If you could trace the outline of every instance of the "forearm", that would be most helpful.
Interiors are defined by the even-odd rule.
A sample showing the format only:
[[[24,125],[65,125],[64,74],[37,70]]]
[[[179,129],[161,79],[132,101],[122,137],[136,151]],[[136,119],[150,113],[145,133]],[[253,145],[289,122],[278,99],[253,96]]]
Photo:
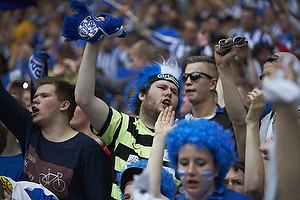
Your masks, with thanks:
[[[147,168],[145,168],[149,171],[150,177],[150,193],[156,197],[163,198],[165,197],[161,194],[161,179],[162,173],[163,157],[165,146],[165,136],[160,135],[156,135],[153,140],[152,148],[151,151],[149,159],[147,164]]]
[[[263,198],[264,190],[264,177],[265,179],[264,170],[264,165],[260,150],[259,149],[260,144],[259,139],[259,126],[258,122],[256,123],[247,123],[246,151],[245,160],[245,190],[246,194],[256,200],[260,200]]]
[[[243,104],[240,94],[237,88],[232,74],[231,67],[229,66],[227,67],[218,67],[220,78],[222,82],[222,84],[224,96],[225,105],[230,119],[235,126],[243,126],[247,125],[245,123],[246,111]]]
[[[221,78],[223,91],[225,106],[229,117],[233,125],[236,141],[238,153],[240,158],[243,159],[245,158],[245,153],[246,131],[246,125],[245,121],[246,113],[244,106],[242,102],[240,94],[237,89],[232,73],[230,66],[228,67],[223,67],[219,68],[220,80]]]
[[[91,97],[94,97],[95,83],[95,71],[97,58],[100,46],[102,42],[93,43],[87,42],[84,52],[78,75],[75,91],[75,95],[76,101],[80,106],[85,105],[90,103]]]
[[[109,112],[109,108],[107,104],[102,100],[94,95],[95,89],[95,71],[97,58],[100,46],[103,41],[97,41],[99,42],[91,43],[87,42],[87,44],[83,56],[82,62],[79,70],[78,77],[75,90],[75,96],[76,102],[80,107],[89,120],[93,127],[98,131],[100,131],[107,118]]]
[[[276,146],[277,156],[278,176],[279,188],[282,199],[299,199],[300,193],[298,187],[300,183],[299,176],[300,178],[300,170],[299,172],[300,164],[300,157],[298,153],[300,150],[300,141],[298,115],[296,108],[294,104],[286,104],[276,108],[276,112],[277,134],[277,141]],[[293,155],[293,157],[290,156]]]

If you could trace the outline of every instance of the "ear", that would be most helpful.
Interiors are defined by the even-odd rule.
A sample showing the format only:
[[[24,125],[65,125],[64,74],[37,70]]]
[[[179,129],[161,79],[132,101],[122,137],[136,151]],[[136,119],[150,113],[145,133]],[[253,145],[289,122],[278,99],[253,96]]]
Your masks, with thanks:
[[[145,94],[140,92],[139,95],[139,99],[142,101],[146,100],[145,99]]]
[[[214,77],[211,81],[210,86],[210,90],[215,90],[217,86],[217,79],[215,78]]]
[[[66,100],[61,103],[60,111],[64,111],[68,109],[70,105],[70,102]]]

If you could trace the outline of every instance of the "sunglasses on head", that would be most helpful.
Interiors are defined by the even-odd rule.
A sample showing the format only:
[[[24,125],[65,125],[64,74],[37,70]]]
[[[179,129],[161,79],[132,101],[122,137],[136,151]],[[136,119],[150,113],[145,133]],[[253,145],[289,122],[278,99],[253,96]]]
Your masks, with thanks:
[[[205,76],[210,79],[213,79],[213,77],[205,73],[201,72],[192,72],[194,73],[187,74],[183,74],[182,81],[185,83],[187,80],[189,76],[190,78],[190,80],[194,82],[197,82],[201,77],[201,75]]]
[[[245,46],[248,42],[246,38],[243,36],[236,36],[233,40],[232,42],[226,43],[225,44],[226,39],[223,39],[219,40],[218,45],[219,45],[219,49],[223,50],[227,50],[228,49],[232,46],[235,45],[237,47],[241,47]]]

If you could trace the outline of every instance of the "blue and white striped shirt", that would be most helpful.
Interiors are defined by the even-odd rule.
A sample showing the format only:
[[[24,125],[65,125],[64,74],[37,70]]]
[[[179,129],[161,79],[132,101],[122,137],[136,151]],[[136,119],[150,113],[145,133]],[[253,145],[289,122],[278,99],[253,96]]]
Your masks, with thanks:
[[[233,38],[237,36],[243,36],[247,38],[249,48],[252,49],[255,45],[256,44],[262,42],[269,43],[267,44],[273,45],[273,42],[271,37],[269,34],[265,33],[258,28],[257,28],[252,32],[245,32],[242,27],[237,27],[239,28],[233,28],[229,30],[228,35]]]

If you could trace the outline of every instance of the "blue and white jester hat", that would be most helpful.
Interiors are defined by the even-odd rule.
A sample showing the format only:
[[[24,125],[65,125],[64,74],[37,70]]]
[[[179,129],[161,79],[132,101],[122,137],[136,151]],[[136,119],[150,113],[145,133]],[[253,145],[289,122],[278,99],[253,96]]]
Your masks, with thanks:
[[[139,110],[138,105],[140,104],[139,99],[139,92],[148,87],[154,82],[160,80],[165,80],[170,82],[174,84],[178,89],[178,105],[176,111],[176,117],[178,113],[179,113],[181,105],[183,102],[181,94],[182,82],[181,84],[182,73],[181,69],[179,67],[175,58],[172,57],[167,60],[163,59],[162,63],[154,62],[154,63],[150,65],[146,65],[142,70],[138,71],[137,72],[137,76],[133,79],[132,84],[132,86],[136,88],[135,89],[134,93],[131,98],[130,97],[128,101],[129,105],[129,109],[135,113],[135,114],[139,114]]]
[[[110,15],[106,13],[103,13],[98,16],[97,17],[93,15],[85,4],[85,2],[82,2],[73,0],[70,4],[71,11],[77,11],[77,14],[73,14],[72,16],[65,16],[62,29],[62,35],[64,38],[65,42],[76,40],[80,39],[88,41],[93,42],[97,41],[109,36],[114,37],[119,37],[124,38],[127,34],[122,26],[123,22],[123,18],[122,16],[115,18]],[[105,20],[100,22],[99,17],[105,18]]]

